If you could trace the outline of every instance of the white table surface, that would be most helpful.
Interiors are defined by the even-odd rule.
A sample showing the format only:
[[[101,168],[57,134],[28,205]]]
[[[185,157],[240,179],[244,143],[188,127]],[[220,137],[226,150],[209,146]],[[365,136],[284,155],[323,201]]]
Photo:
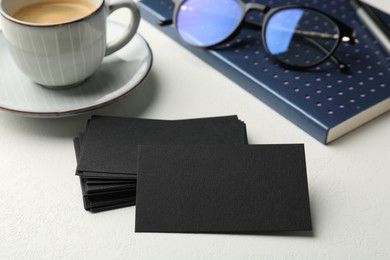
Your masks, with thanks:
[[[145,82],[127,97],[114,105],[86,114],[69,118],[47,119],[37,119],[21,117],[0,110],[0,259],[390,259],[390,113],[386,114],[327,146],[320,143],[170,39],[143,20],[139,30],[149,43],[154,53],[153,69]],[[276,143],[305,143],[313,231],[311,235],[234,235],[134,233],[135,207],[131,207],[95,214],[83,210],[79,180],[74,174],[76,164],[72,140],[84,127],[91,114],[166,119],[190,118],[237,114],[247,125],[249,142],[253,144]],[[372,3],[390,12],[390,1],[371,0]],[[115,19],[122,21],[127,14],[117,13]]]

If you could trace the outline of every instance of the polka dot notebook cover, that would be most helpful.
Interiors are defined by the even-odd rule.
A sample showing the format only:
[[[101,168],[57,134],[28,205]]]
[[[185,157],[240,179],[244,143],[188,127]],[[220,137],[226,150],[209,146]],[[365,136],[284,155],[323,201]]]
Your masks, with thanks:
[[[310,70],[300,71],[285,68],[266,53],[261,40],[261,30],[242,28],[237,36],[229,42],[220,46],[209,49],[191,47],[183,44],[186,48],[204,60],[252,94],[323,143],[327,144],[365,123],[389,110],[390,106],[390,57],[360,21],[347,0],[334,0],[330,1],[312,0],[308,1],[298,0],[264,0],[253,1],[273,7],[288,5],[298,5],[316,8],[336,18],[355,29],[359,43],[354,45],[341,43],[334,55],[348,65],[351,69],[347,73],[340,70],[335,63],[329,60]],[[173,26],[161,26],[160,24],[172,19],[174,4],[169,0],[142,0],[140,4],[142,17],[180,43]],[[252,11],[246,15],[246,19],[261,23],[263,19],[263,14]],[[381,17],[390,29],[390,16],[380,13]]]

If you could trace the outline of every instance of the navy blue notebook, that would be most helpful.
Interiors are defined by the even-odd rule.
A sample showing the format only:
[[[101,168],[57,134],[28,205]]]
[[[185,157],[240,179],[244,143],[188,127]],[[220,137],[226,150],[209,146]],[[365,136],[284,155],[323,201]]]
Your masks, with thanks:
[[[355,45],[341,44],[335,54],[338,58],[350,66],[350,73],[341,72],[333,62],[329,61],[316,68],[309,71],[298,71],[287,69],[281,66],[266,53],[261,42],[261,33],[252,29],[242,29],[233,41],[233,44],[211,49],[196,48],[182,45],[204,60],[252,94],[323,143],[327,144],[365,123],[389,110],[390,106],[390,58],[358,18],[347,0],[320,1],[316,0],[305,1],[299,0],[257,0],[255,1],[273,7],[285,5],[303,5],[313,7],[325,12],[351,26],[356,30],[359,43]],[[173,26],[160,26],[159,23],[172,19],[173,11],[173,3],[169,0],[141,0],[140,5],[142,17],[171,37],[181,43],[175,33]],[[263,15],[256,12],[248,14],[247,19],[262,21]],[[390,27],[390,16],[381,13],[381,17]]]

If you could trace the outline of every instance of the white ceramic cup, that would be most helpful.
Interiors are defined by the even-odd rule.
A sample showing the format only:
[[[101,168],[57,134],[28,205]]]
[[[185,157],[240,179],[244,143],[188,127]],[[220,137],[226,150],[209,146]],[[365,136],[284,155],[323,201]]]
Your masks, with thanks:
[[[86,0],[96,6],[95,10],[88,15],[79,19],[59,24],[38,24],[19,21],[11,16],[22,7],[41,0],[1,0],[0,10],[3,33],[12,56],[19,68],[33,81],[41,85],[54,89],[60,89],[78,85],[94,73],[102,62],[103,57],[116,51],[128,43],[135,34],[139,26],[140,14],[137,5],[131,0],[117,0],[107,4],[105,0]],[[125,30],[124,34],[110,42],[106,44],[106,20],[109,14],[120,8],[128,8],[131,13],[131,20]]]

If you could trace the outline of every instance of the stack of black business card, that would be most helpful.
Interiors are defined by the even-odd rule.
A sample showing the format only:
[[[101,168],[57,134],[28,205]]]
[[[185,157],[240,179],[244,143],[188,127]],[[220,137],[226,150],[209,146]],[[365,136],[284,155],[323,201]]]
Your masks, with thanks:
[[[235,116],[179,120],[158,120],[114,117],[94,116],[88,122],[86,130],[74,139],[74,143],[78,162],[76,174],[80,176],[84,207],[91,212],[98,212],[137,204],[135,228],[137,232],[180,232],[203,233],[254,233],[268,231],[307,231],[312,230],[304,148],[302,144],[256,145],[247,145],[246,125]]]
[[[88,122],[86,130],[74,139],[74,144],[78,163],[76,173],[80,178],[84,208],[92,212],[96,212],[134,205],[136,201],[136,186],[138,171],[138,145],[182,145],[205,144],[231,144],[242,145],[247,144],[246,125],[235,116],[179,120],[159,120],[101,116],[93,116]]]

